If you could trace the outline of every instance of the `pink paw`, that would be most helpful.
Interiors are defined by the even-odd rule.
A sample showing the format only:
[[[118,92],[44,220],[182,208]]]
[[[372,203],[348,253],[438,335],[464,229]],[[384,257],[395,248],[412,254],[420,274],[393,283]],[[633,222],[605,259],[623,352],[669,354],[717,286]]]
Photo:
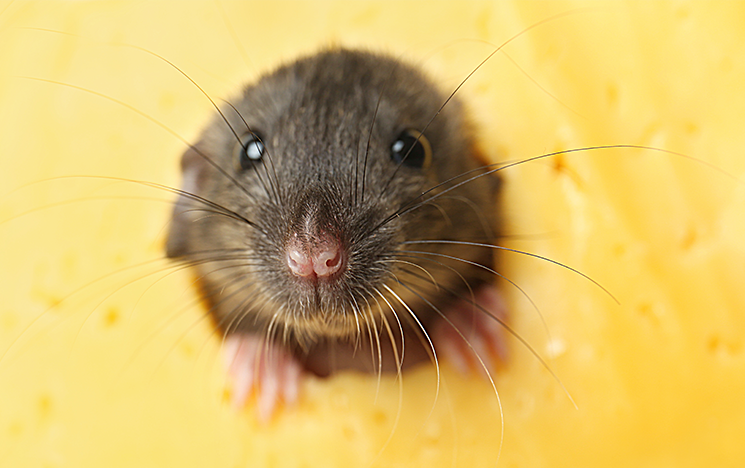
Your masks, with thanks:
[[[293,404],[297,399],[302,366],[285,348],[257,336],[248,334],[232,334],[225,340],[223,352],[226,366],[231,377],[231,403],[236,407],[242,407],[253,392],[256,396],[258,419],[266,423],[273,414],[280,399],[286,404]]]
[[[446,318],[438,322],[433,332],[433,342],[439,358],[445,359],[465,374],[474,370],[478,372],[492,372],[498,362],[506,362],[508,354],[505,342],[505,329],[500,322],[506,319],[506,309],[501,295],[494,286],[486,285],[475,291],[473,297],[469,295],[460,300],[450,309],[443,311]]]

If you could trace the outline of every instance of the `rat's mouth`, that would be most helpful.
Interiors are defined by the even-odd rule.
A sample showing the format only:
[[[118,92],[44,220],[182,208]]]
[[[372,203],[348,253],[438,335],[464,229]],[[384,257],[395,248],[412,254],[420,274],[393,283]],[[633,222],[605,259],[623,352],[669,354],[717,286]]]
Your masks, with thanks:
[[[368,332],[373,323],[379,322],[379,318],[374,318],[371,311],[356,311],[353,306],[332,311],[314,311],[310,314],[305,311],[287,311],[279,316],[275,316],[275,320],[278,336],[291,336],[301,348],[310,346],[324,339],[354,340]]]

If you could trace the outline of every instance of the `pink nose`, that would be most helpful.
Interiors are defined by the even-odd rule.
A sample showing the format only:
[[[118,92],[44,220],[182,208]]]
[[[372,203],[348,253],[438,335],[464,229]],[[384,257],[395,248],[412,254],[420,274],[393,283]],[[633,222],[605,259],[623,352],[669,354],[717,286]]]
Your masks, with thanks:
[[[338,272],[342,267],[344,263],[342,249],[338,241],[325,241],[311,249],[306,248],[301,242],[296,241],[290,243],[287,248],[287,262],[288,266],[294,275],[301,277],[328,277]]]

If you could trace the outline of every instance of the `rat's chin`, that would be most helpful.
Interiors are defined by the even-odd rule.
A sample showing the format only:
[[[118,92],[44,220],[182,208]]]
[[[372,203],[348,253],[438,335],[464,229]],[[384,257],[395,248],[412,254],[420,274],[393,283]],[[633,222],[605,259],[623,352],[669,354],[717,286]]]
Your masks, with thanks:
[[[347,339],[352,340],[356,339],[368,328],[367,324],[368,320],[361,315],[356,315],[351,307],[345,310],[338,310],[334,312],[322,311],[299,311],[295,313],[281,313],[274,317],[278,336],[282,338],[283,334],[291,336],[301,347],[307,347],[325,339],[343,340]]]

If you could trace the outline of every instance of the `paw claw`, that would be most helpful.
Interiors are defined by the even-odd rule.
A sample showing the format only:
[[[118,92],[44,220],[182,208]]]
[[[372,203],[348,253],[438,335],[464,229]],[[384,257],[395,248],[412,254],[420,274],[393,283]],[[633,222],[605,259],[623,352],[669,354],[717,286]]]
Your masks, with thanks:
[[[466,374],[475,370],[480,373],[493,371],[499,362],[506,362],[508,355],[505,343],[505,328],[499,323],[506,318],[506,308],[499,292],[492,286],[484,286],[474,294],[473,301],[470,297],[460,301],[444,314],[448,320],[442,320],[437,326],[433,334],[436,350],[461,373]]]
[[[225,364],[231,379],[231,404],[237,408],[242,408],[253,393],[256,398],[256,409],[258,418],[263,424],[270,420],[276,409],[280,399],[286,404],[293,404],[297,399],[302,369],[299,363],[287,350],[276,344],[267,342],[260,337],[244,334],[233,334],[225,340],[223,351]]]
[[[284,402],[288,404],[294,404],[298,398],[298,390],[300,383],[300,378],[302,371],[300,364],[294,359],[289,359],[287,365],[285,366],[284,381],[284,385],[282,385]]]

